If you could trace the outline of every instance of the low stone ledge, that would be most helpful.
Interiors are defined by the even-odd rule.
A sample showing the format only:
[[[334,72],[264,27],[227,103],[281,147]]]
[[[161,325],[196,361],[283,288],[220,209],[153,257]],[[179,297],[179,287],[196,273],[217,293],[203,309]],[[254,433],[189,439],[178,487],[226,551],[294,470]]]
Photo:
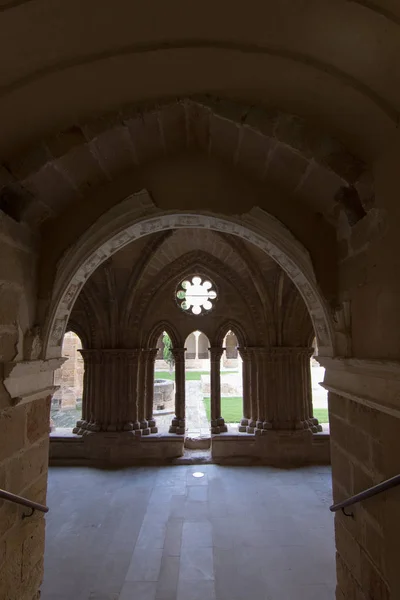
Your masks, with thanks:
[[[184,448],[184,437],[179,435],[157,434],[139,438],[131,432],[115,433],[89,433],[84,436],[77,435],[67,430],[54,431],[50,436],[50,465],[71,465],[85,464],[89,466],[108,467],[118,467],[142,464],[165,464],[183,455]]]
[[[151,465],[171,463],[184,454],[184,436],[172,434],[159,434],[138,438],[130,433],[116,434],[105,433],[80,436],[67,430],[53,432],[50,436],[50,465],[66,466],[83,465],[102,467],[114,467],[147,464]],[[211,447],[212,462],[223,464],[234,464],[249,465],[256,464],[280,467],[293,467],[310,464],[330,464],[330,437],[328,433],[320,433],[303,436],[289,433],[283,435],[279,432],[270,432],[263,437],[240,433],[225,433],[213,436]]]
[[[247,459],[248,464],[261,464],[283,468],[300,466],[310,464],[330,464],[330,435],[324,432],[313,434],[308,431],[293,432],[269,431],[265,435],[261,436],[228,433],[212,437],[212,457],[215,462],[227,464],[245,464]]]

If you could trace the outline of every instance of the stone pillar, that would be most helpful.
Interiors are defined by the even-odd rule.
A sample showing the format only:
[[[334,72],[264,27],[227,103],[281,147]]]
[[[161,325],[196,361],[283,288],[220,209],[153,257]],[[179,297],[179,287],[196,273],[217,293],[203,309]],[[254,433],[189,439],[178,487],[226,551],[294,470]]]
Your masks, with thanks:
[[[151,433],[157,433],[156,423],[153,417],[154,388],[154,380],[155,362],[158,349],[156,348],[143,351],[145,352],[146,358],[146,370],[145,393],[145,412],[144,416],[146,420]]]
[[[150,435],[150,428],[145,415],[146,411],[146,397],[145,393],[146,379],[147,359],[148,357],[146,351],[142,349],[139,353],[138,367],[137,386],[137,395],[138,415],[139,425],[143,435]]]
[[[250,358],[250,354],[247,348],[238,348],[242,361],[242,374],[243,396],[243,417],[240,422],[239,429],[240,432],[246,432],[251,418],[251,400],[250,377],[251,373]]]
[[[128,422],[133,423],[133,429],[139,434],[140,427],[138,413],[138,390],[137,386],[138,380],[138,369],[139,355],[140,351],[137,349],[127,351],[126,355],[127,365],[128,388],[127,392],[128,398]]]
[[[211,431],[213,434],[217,434],[228,431],[221,413],[221,391],[220,368],[220,362],[224,349],[220,347],[209,347],[210,357],[210,375],[211,419]]]
[[[170,433],[183,434],[185,433],[185,354],[186,348],[172,348],[172,353],[174,357],[175,367],[175,416],[172,421],[169,431]]]
[[[200,332],[196,331],[194,332],[195,340],[195,359],[196,361],[199,359],[198,354],[198,342],[200,334]]]
[[[248,362],[249,380],[249,390],[250,394],[249,411],[250,416],[248,420],[247,429],[247,433],[254,433],[257,425],[258,415],[258,373],[257,352],[258,348],[254,347],[248,347],[247,349],[249,364]]]
[[[283,430],[288,431],[309,429],[314,433],[322,430],[317,420],[313,418],[312,409],[312,396],[310,372],[310,358],[312,354],[312,348],[296,347],[274,347],[268,349],[264,352],[265,382],[267,392],[265,396],[264,413],[265,411],[263,429]]]
[[[137,379],[139,350],[133,349],[116,349],[92,350],[81,350],[85,365],[83,397],[82,402],[82,420],[78,421],[73,433],[130,431],[139,429],[137,403]]]
[[[256,395],[257,407],[256,430],[263,430],[265,427],[267,410],[266,403],[267,399],[266,354],[267,350],[263,347],[253,348],[253,358],[257,374],[257,382]]]

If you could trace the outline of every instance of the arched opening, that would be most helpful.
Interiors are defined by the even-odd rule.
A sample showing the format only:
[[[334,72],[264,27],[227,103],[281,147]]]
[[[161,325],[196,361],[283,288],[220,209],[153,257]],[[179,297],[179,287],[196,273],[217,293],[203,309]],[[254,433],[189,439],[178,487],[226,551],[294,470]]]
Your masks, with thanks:
[[[329,431],[328,393],[326,389],[322,387],[321,383],[324,381],[325,373],[325,368],[319,364],[316,358],[318,355],[318,347],[316,339],[315,337],[312,344],[313,353],[310,359],[311,382],[312,394],[313,416],[318,420],[324,431]]]
[[[235,333],[230,329],[224,337],[223,346],[223,352],[221,357],[220,370],[221,412],[228,427],[233,428],[237,430],[244,413],[243,404],[243,389],[242,360],[239,351],[239,342]]]
[[[173,353],[173,342],[168,332],[164,331],[158,337],[156,346],[157,352],[154,367],[153,414],[157,427],[159,433],[168,433],[171,422],[171,417],[175,412],[175,391],[176,387],[175,380],[175,361]]]
[[[314,271],[309,254],[281,223],[263,211],[254,209],[247,215],[246,219],[237,220],[224,216],[192,213],[160,214],[155,217],[139,217],[137,211],[132,209],[133,204],[130,198],[126,203],[121,203],[117,212],[112,210],[104,214],[94,226],[84,234],[77,245],[70,250],[68,262],[61,263],[58,271],[54,288],[53,301],[46,324],[46,334],[43,354],[46,358],[59,357],[62,338],[72,307],[84,284],[97,267],[107,259],[132,241],[159,231],[175,229],[207,229],[226,233],[247,240],[267,254],[279,265],[297,287],[306,304],[315,329],[321,355],[334,356],[334,337],[331,319],[326,303],[318,288]],[[144,190],[135,196],[141,197],[143,203],[148,196],[148,191]],[[122,228],[119,211],[123,211],[124,223]],[[153,203],[148,198],[149,206]]]
[[[210,343],[208,338],[203,332],[196,330],[188,335],[185,341],[185,387],[186,409],[186,445],[190,446],[191,440],[196,440],[197,448],[199,444],[198,439],[210,440],[210,415],[206,407],[205,399],[209,395],[210,385],[210,364],[209,351]]]
[[[72,331],[67,331],[63,337],[62,350],[62,356],[67,359],[62,366],[54,374],[54,385],[59,387],[52,397],[51,408],[50,427],[51,431],[58,431],[62,429],[71,430],[76,426],[76,422],[82,418],[82,400],[83,394],[84,362],[80,350],[82,350],[82,343],[80,337]]]

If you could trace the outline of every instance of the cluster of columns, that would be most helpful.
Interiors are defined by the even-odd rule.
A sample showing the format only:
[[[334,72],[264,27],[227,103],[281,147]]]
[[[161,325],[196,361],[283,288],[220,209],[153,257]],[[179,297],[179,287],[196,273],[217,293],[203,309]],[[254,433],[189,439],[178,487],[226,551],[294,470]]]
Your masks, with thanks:
[[[313,348],[295,347],[247,347],[238,349],[243,361],[243,412],[244,416],[240,424],[239,431],[249,433],[264,434],[271,430],[303,430],[308,429],[314,432],[321,431],[321,427],[313,416],[310,359],[313,352]]]
[[[82,420],[78,421],[74,432],[81,434],[87,432],[112,432],[133,431],[138,435],[145,435],[158,432],[153,417],[154,375],[154,366],[157,349],[88,349],[80,351],[83,357],[85,369],[84,374],[82,404]]]
[[[82,418],[74,429],[74,433],[97,432],[120,432],[133,431],[137,436],[158,432],[153,415],[154,383],[154,369],[157,349],[91,349],[81,351],[85,365],[83,389]],[[316,432],[321,430],[317,420],[313,418],[310,364],[312,348],[284,347],[248,347],[239,349],[243,364],[243,416],[238,431],[265,435],[269,430],[309,430]],[[228,430],[221,412],[220,362],[224,349],[220,347],[210,347],[210,359],[211,433],[218,434]],[[173,348],[175,366],[175,414],[168,432],[181,435],[185,433],[185,348]]]

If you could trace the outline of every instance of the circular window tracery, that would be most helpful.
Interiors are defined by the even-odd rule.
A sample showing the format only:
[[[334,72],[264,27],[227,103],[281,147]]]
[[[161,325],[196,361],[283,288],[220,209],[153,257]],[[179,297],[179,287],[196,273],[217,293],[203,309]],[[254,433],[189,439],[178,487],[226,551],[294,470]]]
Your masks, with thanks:
[[[211,281],[206,279],[204,282],[200,276],[194,276],[190,279],[184,279],[179,285],[176,294],[178,303],[184,312],[190,312],[195,315],[199,315],[212,309],[213,305],[213,301],[217,298],[217,294]]]

